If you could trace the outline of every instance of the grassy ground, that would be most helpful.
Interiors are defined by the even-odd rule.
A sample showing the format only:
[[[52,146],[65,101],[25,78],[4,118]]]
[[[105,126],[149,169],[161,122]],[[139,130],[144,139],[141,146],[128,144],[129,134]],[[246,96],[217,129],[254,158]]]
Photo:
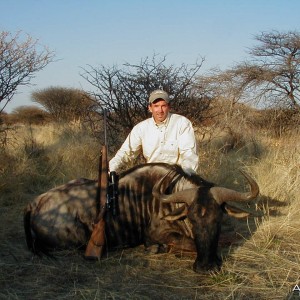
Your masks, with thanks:
[[[200,150],[200,166],[199,173],[208,179],[224,186],[241,190],[245,182],[237,169],[247,170],[257,181],[262,192],[253,207],[265,213],[263,218],[251,218],[239,221],[225,217],[220,242],[220,251],[224,261],[221,271],[208,274],[197,274],[191,269],[196,255],[189,253],[173,253],[154,255],[145,255],[142,246],[110,253],[99,262],[86,261],[79,250],[57,252],[55,259],[34,256],[26,249],[22,220],[23,208],[34,196],[54,186],[78,177],[96,178],[99,145],[85,132],[80,129],[49,126],[36,128],[20,128],[17,132],[12,133],[8,151],[1,151],[0,168],[0,216],[1,220],[0,235],[1,244],[0,257],[0,299],[215,299],[300,299],[298,295],[292,295],[291,291],[296,284],[300,285],[300,198],[299,194],[300,178],[300,142],[297,136],[274,139],[265,134],[252,133],[232,137],[232,133],[221,134],[208,141],[199,140]]]

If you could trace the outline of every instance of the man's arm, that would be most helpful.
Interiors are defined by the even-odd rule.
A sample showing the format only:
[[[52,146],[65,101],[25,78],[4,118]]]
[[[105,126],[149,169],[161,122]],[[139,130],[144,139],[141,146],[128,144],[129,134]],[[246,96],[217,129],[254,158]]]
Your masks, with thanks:
[[[135,126],[125,140],[121,147],[117,152],[113,158],[109,161],[109,168],[110,172],[114,171],[118,172],[121,167],[126,163],[130,162],[131,161],[138,156],[141,152],[142,147],[141,140],[137,126]]]
[[[179,162],[183,169],[188,173],[193,173],[197,172],[198,167],[199,163],[199,158],[196,140],[193,127],[191,123],[187,118],[183,123],[180,129],[178,141],[179,148],[180,158]]]

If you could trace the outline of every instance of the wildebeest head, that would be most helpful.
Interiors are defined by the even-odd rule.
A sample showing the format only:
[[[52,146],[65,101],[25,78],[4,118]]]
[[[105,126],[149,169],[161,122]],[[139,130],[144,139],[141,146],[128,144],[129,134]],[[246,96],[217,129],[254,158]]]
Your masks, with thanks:
[[[247,202],[256,198],[259,193],[259,188],[256,182],[248,175],[244,172],[241,172],[247,180],[250,186],[250,191],[243,193],[228,188],[205,185],[183,190],[169,194],[165,193],[167,183],[176,182],[176,176],[178,179],[178,175],[175,171],[170,171],[157,182],[153,189],[153,196],[158,199],[163,203],[174,203],[178,204],[176,209],[164,217],[165,220],[173,221],[187,217],[192,225],[192,230],[195,242],[197,253],[197,258],[194,264],[194,270],[198,272],[205,270],[209,270],[220,266],[220,260],[217,255],[217,249],[223,212],[236,218],[243,218],[248,216],[251,212],[236,207],[227,203],[228,201],[233,202]]]

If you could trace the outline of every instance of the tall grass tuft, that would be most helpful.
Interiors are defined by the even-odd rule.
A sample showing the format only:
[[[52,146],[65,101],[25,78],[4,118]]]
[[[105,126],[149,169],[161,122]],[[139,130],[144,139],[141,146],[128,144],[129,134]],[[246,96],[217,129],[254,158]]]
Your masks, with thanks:
[[[100,146],[95,139],[84,130],[73,130],[68,126],[50,124],[50,125],[40,127],[36,126],[22,127],[10,137],[13,142],[4,150],[0,151],[1,161],[1,172],[0,187],[2,194],[9,198],[13,198],[17,195],[29,193],[37,194],[52,187],[78,177],[96,178]]]

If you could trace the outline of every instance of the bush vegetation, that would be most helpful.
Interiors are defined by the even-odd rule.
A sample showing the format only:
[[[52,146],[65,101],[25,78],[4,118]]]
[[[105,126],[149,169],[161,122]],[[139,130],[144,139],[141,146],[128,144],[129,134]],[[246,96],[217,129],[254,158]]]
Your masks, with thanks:
[[[300,282],[299,274],[300,224],[299,212],[300,202],[299,192],[300,180],[300,142],[297,130],[289,130],[288,134],[277,136],[269,126],[255,126],[254,117],[261,118],[261,114],[245,107],[242,114],[240,107],[218,121],[200,126],[196,130],[200,151],[199,173],[205,178],[223,186],[239,189],[244,186],[244,181],[238,170],[244,169],[256,179],[260,187],[260,195],[253,206],[264,213],[263,218],[250,218],[238,222],[225,216],[220,243],[224,261],[221,271],[208,274],[197,274],[192,271],[193,253],[145,255],[142,247],[127,249],[112,253],[99,262],[87,262],[79,251],[60,251],[55,253],[56,259],[50,259],[46,257],[33,257],[26,247],[22,223],[22,212],[25,205],[37,195],[53,187],[79,177],[96,178],[100,144],[91,131],[80,124],[66,125],[55,123],[48,123],[44,125],[26,125],[8,132],[8,143],[0,150],[0,217],[2,221],[0,236],[2,243],[1,247],[0,298],[11,299],[285,299],[289,299],[293,287]]]

